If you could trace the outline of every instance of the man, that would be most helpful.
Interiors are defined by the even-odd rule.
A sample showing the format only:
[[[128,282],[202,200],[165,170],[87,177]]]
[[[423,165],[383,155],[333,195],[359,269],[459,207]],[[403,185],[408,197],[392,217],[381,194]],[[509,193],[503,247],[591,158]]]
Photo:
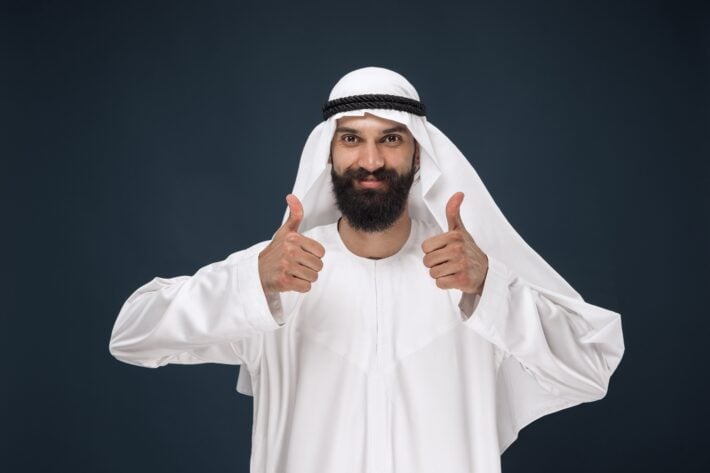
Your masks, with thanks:
[[[401,75],[383,68],[368,67],[348,73],[334,86],[324,110],[324,121],[313,130],[304,147],[293,193],[287,196],[288,211],[274,237],[200,269],[195,275],[154,279],[131,294],[118,315],[110,343],[111,354],[123,361],[145,367],[212,362],[242,365],[237,390],[255,396],[251,472],[500,472],[500,454],[517,438],[518,430],[543,415],[603,397],[624,350],[620,315],[587,303],[510,227],[463,154],[427,120],[416,89]]]

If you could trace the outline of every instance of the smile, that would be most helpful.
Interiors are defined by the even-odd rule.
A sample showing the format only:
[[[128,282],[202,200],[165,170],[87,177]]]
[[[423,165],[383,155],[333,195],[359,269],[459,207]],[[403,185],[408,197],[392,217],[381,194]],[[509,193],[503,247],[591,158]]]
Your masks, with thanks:
[[[377,188],[382,186],[383,185],[383,181],[377,180],[359,180],[357,181],[360,186],[364,188]]]

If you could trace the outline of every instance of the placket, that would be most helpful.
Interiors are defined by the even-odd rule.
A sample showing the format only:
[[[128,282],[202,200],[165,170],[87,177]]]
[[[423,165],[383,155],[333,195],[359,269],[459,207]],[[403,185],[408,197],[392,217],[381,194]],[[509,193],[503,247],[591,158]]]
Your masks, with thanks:
[[[386,388],[386,368],[391,341],[390,330],[391,326],[389,313],[384,299],[388,298],[386,289],[382,287],[383,282],[390,279],[386,277],[387,271],[387,265],[375,260],[371,266],[371,278],[374,296],[373,331],[374,344],[368,378],[368,425],[370,426],[368,438],[368,450],[371,454],[369,465],[371,473],[388,473],[392,471],[391,459],[390,430],[390,411],[389,394]]]

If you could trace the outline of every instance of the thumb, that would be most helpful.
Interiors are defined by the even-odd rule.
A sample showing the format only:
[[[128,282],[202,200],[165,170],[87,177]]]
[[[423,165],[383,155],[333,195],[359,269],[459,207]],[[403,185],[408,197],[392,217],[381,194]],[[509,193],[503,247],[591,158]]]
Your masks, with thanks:
[[[283,226],[288,230],[295,231],[297,232],[304,215],[303,207],[300,201],[295,194],[287,194],[286,199],[289,209],[289,216],[287,220]]]
[[[461,192],[457,192],[451,196],[447,203],[446,208],[446,214],[449,230],[449,231],[454,230],[458,228],[465,228],[461,219],[460,212],[460,207],[464,197],[464,194]]]

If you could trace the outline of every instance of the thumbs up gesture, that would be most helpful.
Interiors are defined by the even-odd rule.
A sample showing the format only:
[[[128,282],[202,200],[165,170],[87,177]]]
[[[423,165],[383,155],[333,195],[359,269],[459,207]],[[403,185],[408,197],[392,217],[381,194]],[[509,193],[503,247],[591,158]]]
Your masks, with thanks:
[[[302,205],[295,195],[289,194],[286,198],[290,213],[288,219],[275,233],[270,244],[259,253],[259,274],[264,292],[269,293],[290,291],[305,292],[311,290],[311,285],[317,278],[317,273],[324,267],[321,259],[325,253],[325,248],[318,242],[297,232],[304,213]]]
[[[481,294],[488,268],[488,258],[478,246],[471,235],[466,230],[460,217],[460,207],[464,197],[463,192],[457,192],[450,197],[446,207],[446,213],[448,225],[448,232],[426,239],[422,244],[422,248],[425,254],[423,260],[426,267],[430,268],[429,274],[435,279],[438,287],[444,289],[457,289],[470,294]]]

